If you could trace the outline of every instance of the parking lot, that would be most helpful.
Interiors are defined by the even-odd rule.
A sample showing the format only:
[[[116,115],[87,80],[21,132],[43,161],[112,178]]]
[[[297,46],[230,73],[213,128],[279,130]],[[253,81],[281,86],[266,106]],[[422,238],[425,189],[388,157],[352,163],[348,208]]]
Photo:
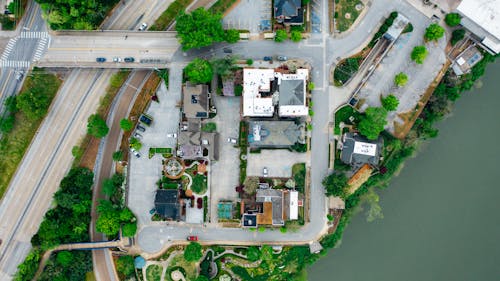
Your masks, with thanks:
[[[271,1],[267,0],[242,0],[228,15],[224,17],[223,21],[224,27],[226,29],[230,28],[242,30],[248,30],[252,33],[257,33],[271,29],[271,11],[272,13]]]
[[[286,149],[263,150],[259,153],[248,153],[247,176],[263,176],[263,169],[265,166],[268,170],[268,177],[292,177],[292,168],[293,164],[302,162],[307,163],[309,162],[307,155],[308,153],[291,152]]]
[[[217,222],[217,203],[222,199],[234,200],[238,198],[235,188],[239,183],[239,148],[236,148],[234,144],[227,142],[227,138],[238,138],[239,133],[240,107],[240,97],[223,97],[214,95],[213,97],[217,110],[217,116],[210,121],[216,123],[220,138],[219,145],[219,160],[211,163],[210,169],[211,173],[210,176],[211,180],[210,199],[211,202],[210,211],[211,222]]]
[[[140,140],[143,144],[140,151],[141,157],[138,158],[131,155],[129,163],[129,179],[128,206],[136,215],[140,226],[151,223],[151,215],[149,212],[154,206],[154,200],[156,191],[158,187],[155,183],[161,178],[162,162],[162,156],[157,154],[150,159],[148,156],[150,147],[166,147],[175,148],[176,140],[173,138],[167,138],[166,133],[177,132],[180,115],[180,109],[176,107],[181,97],[180,80],[179,83],[170,83],[170,89],[167,91],[163,81],[157,93],[160,103],[152,102],[146,113],[154,118],[151,126],[141,125],[146,128],[146,132],[139,132],[142,136]],[[179,75],[171,75],[171,77],[182,77]],[[183,71],[179,70],[173,69],[170,71]],[[171,78],[170,82],[173,82]]]
[[[381,102],[380,97],[392,94],[398,98],[399,104],[396,111],[389,112],[387,128],[389,131],[394,132],[394,121],[403,124],[404,122],[397,114],[412,112],[429,86],[443,66],[446,61],[444,49],[446,45],[446,38],[442,38],[437,42],[432,42],[424,43],[423,37],[424,29],[427,25],[418,25],[414,24],[414,28],[413,32],[403,34],[399,37],[369,78],[364,86],[357,95],[357,99],[365,101],[361,107],[362,112],[368,107],[381,107]],[[427,57],[422,65],[417,64],[411,60],[411,53],[414,47],[420,45],[424,45],[428,51]],[[404,72],[408,77],[408,82],[405,86],[399,87],[395,86],[394,82],[394,78],[399,72]],[[426,24],[431,24],[429,20]]]

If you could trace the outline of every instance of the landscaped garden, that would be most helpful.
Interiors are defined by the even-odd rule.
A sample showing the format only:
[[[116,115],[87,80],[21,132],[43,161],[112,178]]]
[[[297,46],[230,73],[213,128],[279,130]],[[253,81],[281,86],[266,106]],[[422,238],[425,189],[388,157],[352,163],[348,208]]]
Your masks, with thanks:
[[[162,275],[163,267],[159,265],[151,265],[146,268],[146,277],[147,281],[162,281],[161,279]]]
[[[364,7],[361,1],[355,0],[335,0],[335,12],[334,17],[336,20],[336,28],[339,32],[343,32],[348,30],[356,20]]]
[[[202,163],[194,162],[197,163],[190,166],[190,167],[185,169],[185,175],[183,176],[185,180],[190,181],[191,183],[190,189],[195,193],[200,195],[205,194],[208,188],[207,181],[207,177],[206,164]],[[186,174],[188,175],[190,176],[186,176]],[[191,178],[191,180],[188,179]]]
[[[355,123],[359,122],[361,114],[354,109],[350,106],[346,105],[337,110],[335,114],[335,124],[334,133],[335,135],[339,135],[342,133],[340,129],[340,123],[343,122],[344,124],[351,125]],[[354,119],[354,121],[351,121],[350,119],[351,115]]]

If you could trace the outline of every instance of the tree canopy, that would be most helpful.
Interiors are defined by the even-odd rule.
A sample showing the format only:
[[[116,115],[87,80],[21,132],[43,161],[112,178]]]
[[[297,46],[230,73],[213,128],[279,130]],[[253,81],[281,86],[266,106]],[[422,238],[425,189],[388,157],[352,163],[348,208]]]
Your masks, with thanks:
[[[411,59],[415,61],[418,64],[423,64],[424,61],[427,56],[428,52],[425,46],[415,46],[411,54]]]
[[[277,42],[281,42],[285,41],[288,37],[287,32],[285,30],[281,29],[280,29],[276,31],[275,36],[275,41]]]
[[[59,87],[60,83],[57,77],[53,75],[49,75],[44,71],[35,71],[26,78],[24,90],[17,96],[16,100],[17,108],[23,112],[30,120],[38,120],[42,118],[46,115],[51,102]],[[7,105],[11,110],[12,106]]]
[[[239,41],[240,39],[240,34],[238,30],[232,29],[230,29],[225,31],[225,41],[229,43],[235,43]]]
[[[202,247],[199,243],[195,242],[191,242],[191,243],[187,245],[184,251],[184,258],[186,261],[193,262],[198,261],[202,256]]]
[[[393,95],[391,94],[384,98],[382,98],[382,105],[387,111],[391,111],[396,110],[399,104],[399,100]]]
[[[226,34],[222,27],[222,15],[219,13],[213,14],[202,7],[200,7],[189,14],[183,13],[178,16],[176,22],[176,30],[181,44],[184,51],[194,48],[198,48],[208,46],[214,43],[224,41],[226,38]]]
[[[448,26],[453,27],[454,27],[460,24],[461,22],[461,16],[457,13],[450,13],[445,16],[445,21]]]
[[[397,74],[394,79],[394,83],[399,87],[406,85],[406,84],[408,81],[408,77],[405,73],[401,72]]]
[[[120,272],[126,276],[129,276],[133,274],[135,270],[134,262],[134,258],[131,256],[127,256],[129,255],[125,256],[120,256],[116,261],[116,270]]]
[[[322,184],[324,185],[327,197],[328,196],[336,196],[344,198],[347,196],[347,189],[348,185],[347,184],[348,180],[344,173],[334,173],[324,178]]]
[[[88,119],[87,130],[88,134],[89,134],[97,138],[101,138],[107,135],[109,131],[109,129],[107,125],[105,120],[99,115],[97,114],[92,114]]]
[[[252,262],[256,261],[260,259],[261,253],[259,249],[255,246],[250,246],[247,250],[247,259],[251,262]]]
[[[128,118],[124,118],[120,120],[120,128],[125,131],[130,131],[133,127],[133,122],[127,119]]]
[[[429,41],[433,40],[437,40],[436,41],[444,36],[444,34],[445,30],[439,25],[435,23],[433,23],[427,27],[425,31],[424,38]]]
[[[300,31],[294,30],[292,31],[291,32],[291,40],[294,42],[298,42],[302,40],[302,33]]]
[[[453,46],[454,45],[464,38],[466,33],[464,29],[457,29],[452,32],[452,36],[450,40],[450,42]]]
[[[380,107],[370,107],[366,109],[365,114],[361,119],[358,128],[361,134],[371,140],[377,139],[379,135],[384,129],[384,127],[387,123],[386,116],[387,118],[387,109]]]
[[[189,81],[196,84],[203,84],[212,81],[213,71],[212,67],[208,61],[196,57],[193,61],[188,64],[184,70],[186,76]]]

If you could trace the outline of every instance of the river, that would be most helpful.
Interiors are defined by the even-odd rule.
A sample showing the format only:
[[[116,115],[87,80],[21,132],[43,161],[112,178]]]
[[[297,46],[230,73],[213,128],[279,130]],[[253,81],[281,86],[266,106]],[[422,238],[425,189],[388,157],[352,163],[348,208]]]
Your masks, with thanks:
[[[369,281],[373,280],[394,281],[419,281],[434,280],[473,281],[500,280],[500,108],[500,84],[497,80],[500,76],[500,62],[494,64],[490,64],[482,78],[482,87],[463,94],[456,104],[450,117],[438,123],[439,135],[421,147],[416,157],[407,161],[399,176],[395,177],[387,189],[378,192],[384,218],[368,224],[364,213],[357,214],[346,229],[340,246],[308,268],[308,281]]]

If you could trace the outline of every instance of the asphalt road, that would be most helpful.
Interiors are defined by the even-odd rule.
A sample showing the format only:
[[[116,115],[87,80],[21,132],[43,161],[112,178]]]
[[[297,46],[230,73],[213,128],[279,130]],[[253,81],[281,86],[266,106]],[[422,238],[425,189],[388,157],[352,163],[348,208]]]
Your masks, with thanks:
[[[26,16],[21,22],[15,37],[11,38],[4,51],[1,56],[0,63],[0,113],[3,112],[4,101],[8,96],[16,94],[22,85],[22,79],[16,79],[20,73],[26,73],[29,68],[32,61],[39,58],[43,53],[48,41],[48,35],[45,22],[42,18],[40,9],[38,4],[33,1],[28,7],[26,11]]]

